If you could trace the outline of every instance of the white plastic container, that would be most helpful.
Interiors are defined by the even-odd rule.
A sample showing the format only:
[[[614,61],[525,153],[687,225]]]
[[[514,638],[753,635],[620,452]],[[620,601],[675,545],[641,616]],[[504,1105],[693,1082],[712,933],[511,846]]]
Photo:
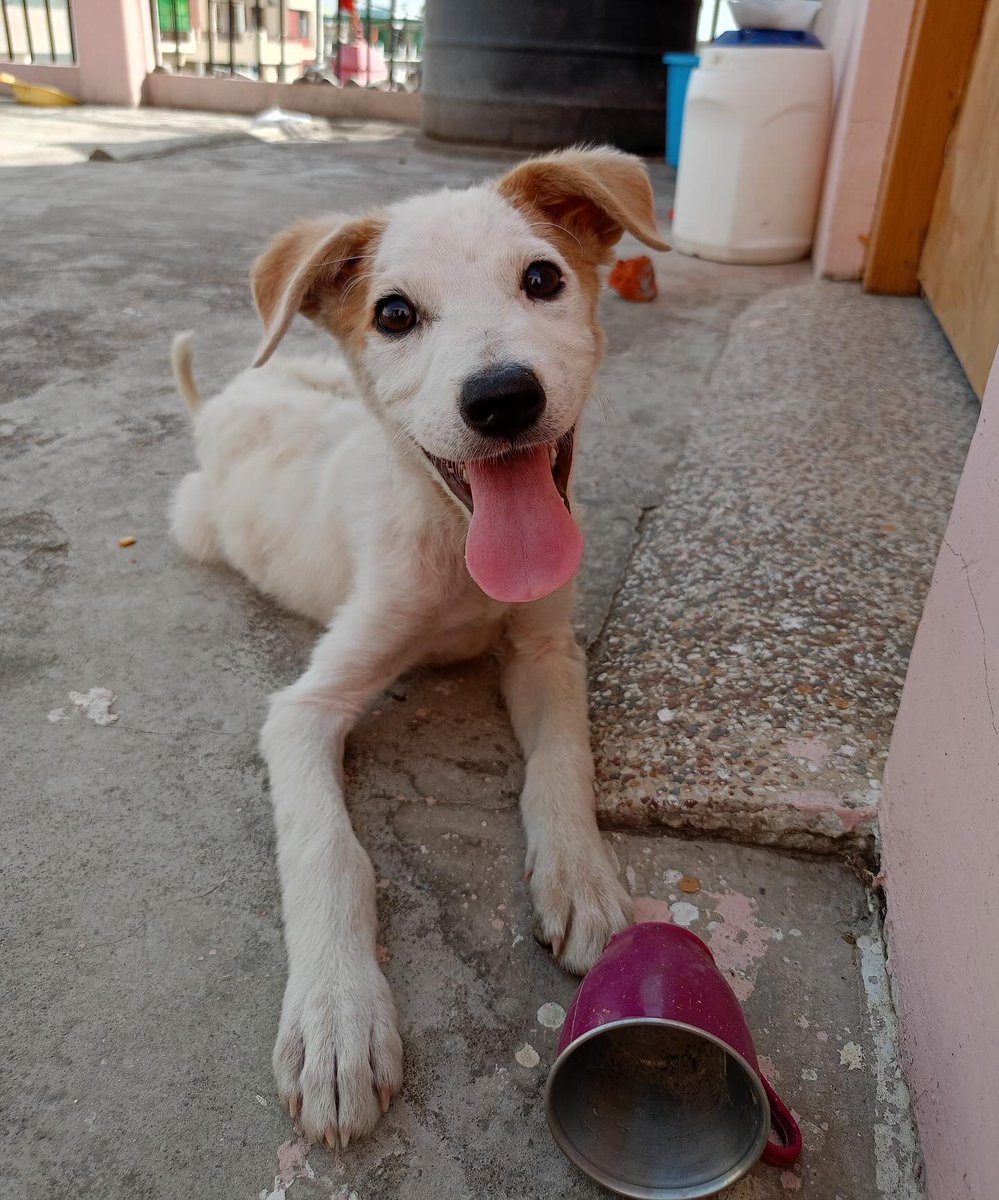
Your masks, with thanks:
[[[700,65],[692,74],[687,95],[671,242],[681,252],[716,261],[734,263],[780,263],[805,258],[811,247],[831,125],[833,82],[831,56],[825,48],[792,46],[711,46],[702,52]]]

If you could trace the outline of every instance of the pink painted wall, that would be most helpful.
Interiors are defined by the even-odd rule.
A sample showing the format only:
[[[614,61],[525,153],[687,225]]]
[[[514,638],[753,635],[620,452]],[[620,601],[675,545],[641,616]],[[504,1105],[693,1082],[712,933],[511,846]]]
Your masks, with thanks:
[[[853,17],[852,43],[841,82],[813,251],[815,273],[832,278],[855,279],[862,274],[867,237],[872,223],[914,6],[914,0],[860,0]],[[840,27],[838,37],[846,39],[846,30]]]
[[[148,3],[144,0],[86,0],[73,7],[81,99],[89,103],[135,107],[140,103],[143,80],[154,65],[153,48]]]
[[[884,778],[881,817],[891,970],[896,983],[903,1051],[922,1144],[930,1200],[986,1200],[999,1195],[999,739],[999,357],[993,369],[911,657]]]
[[[273,106],[323,116],[419,123],[421,100],[419,95],[400,92],[386,92],[358,87],[312,86],[153,73],[147,77],[144,93],[146,103],[164,107],[235,113],[255,114]]]
[[[838,102],[847,67],[852,58],[859,17],[866,9],[867,0],[823,0],[821,8],[815,18],[811,28],[830,52],[833,61],[834,83],[834,99]]]

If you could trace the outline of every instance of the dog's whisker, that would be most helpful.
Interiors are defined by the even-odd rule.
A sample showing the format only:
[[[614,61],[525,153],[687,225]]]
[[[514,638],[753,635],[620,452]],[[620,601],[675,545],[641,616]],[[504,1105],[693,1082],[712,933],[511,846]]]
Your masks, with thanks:
[[[563,225],[552,221],[541,221],[535,218],[530,223],[532,230],[541,227],[554,228],[565,234],[573,240],[576,244],[582,257],[584,253],[582,242],[574,233]]]
[[[601,388],[594,390],[593,398],[601,414],[605,420],[609,420],[613,416],[620,415],[620,409],[614,397],[609,393]]]
[[[345,306],[346,302],[357,288],[363,283],[366,283],[375,277],[375,272],[363,272],[352,275],[343,289],[340,302],[341,308]]]

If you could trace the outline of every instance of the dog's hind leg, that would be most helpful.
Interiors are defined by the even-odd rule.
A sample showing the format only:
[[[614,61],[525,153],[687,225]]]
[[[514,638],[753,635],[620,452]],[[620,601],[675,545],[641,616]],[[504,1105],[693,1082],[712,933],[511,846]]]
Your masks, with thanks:
[[[509,650],[504,666],[503,687],[514,730],[525,754],[526,766],[521,808],[527,842],[527,872],[541,936],[565,969],[581,975],[592,966],[612,935],[629,923],[631,900],[620,882],[596,825],[592,755],[589,738],[584,657],[571,627],[572,591],[571,585],[541,601],[513,606],[508,626]]]
[[[222,557],[219,546],[214,522],[211,515],[208,492],[209,482],[203,471],[196,471],[186,475],[177,488],[171,504],[170,523],[172,535],[185,553],[199,562],[218,562]]]

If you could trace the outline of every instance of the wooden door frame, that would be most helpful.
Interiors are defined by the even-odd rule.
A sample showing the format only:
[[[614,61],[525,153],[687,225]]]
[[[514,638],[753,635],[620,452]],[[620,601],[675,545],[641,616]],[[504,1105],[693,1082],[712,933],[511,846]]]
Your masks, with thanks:
[[[957,117],[978,40],[986,4],[997,0],[917,0],[870,238],[863,277],[864,291],[894,294],[915,294],[919,290],[918,269],[944,162],[947,143]]]

